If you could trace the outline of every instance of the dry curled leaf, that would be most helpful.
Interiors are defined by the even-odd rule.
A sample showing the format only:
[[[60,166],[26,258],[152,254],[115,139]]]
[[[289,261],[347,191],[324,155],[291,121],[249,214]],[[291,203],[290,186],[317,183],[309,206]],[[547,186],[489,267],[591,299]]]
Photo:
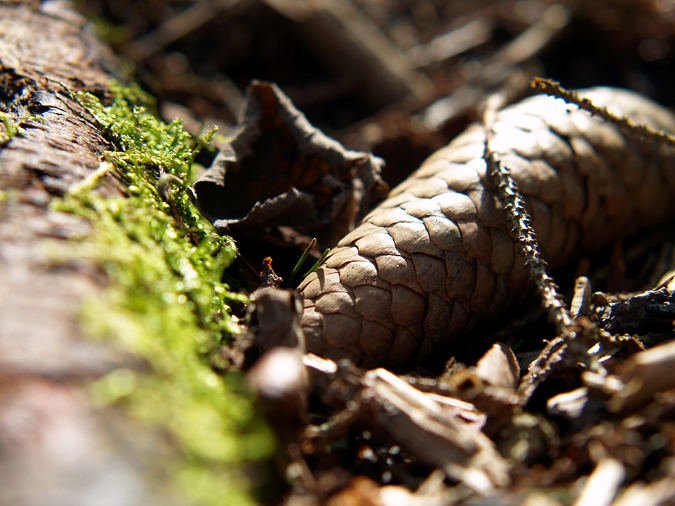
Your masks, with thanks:
[[[383,161],[367,153],[346,150],[339,143],[312,126],[303,114],[299,112],[277,86],[271,83],[254,81],[248,89],[246,106],[239,132],[231,142],[231,149],[221,151],[208,171],[193,185],[200,208],[219,230],[231,232],[259,232],[260,228],[284,225],[311,229],[315,235],[320,235],[326,244],[333,242],[353,227],[355,223],[377,200],[386,194],[387,187],[379,175]]]
[[[388,198],[364,218],[362,224],[342,239],[319,270],[307,277],[299,288],[304,297],[303,325],[309,351],[333,357],[349,357],[363,364],[406,368],[440,354],[445,355],[476,342],[457,340],[483,320],[494,317],[523,299],[531,291],[528,276],[486,176],[486,130],[478,123],[426,160],[414,174],[391,192]],[[675,150],[669,145],[631,135],[571,104],[546,96],[536,95],[496,114],[490,148],[511,172],[527,202],[541,246],[553,268],[667,219],[675,209]],[[613,113],[662,131],[675,132],[675,117],[665,109],[629,91],[595,87],[581,93],[598,106],[607,106]]]

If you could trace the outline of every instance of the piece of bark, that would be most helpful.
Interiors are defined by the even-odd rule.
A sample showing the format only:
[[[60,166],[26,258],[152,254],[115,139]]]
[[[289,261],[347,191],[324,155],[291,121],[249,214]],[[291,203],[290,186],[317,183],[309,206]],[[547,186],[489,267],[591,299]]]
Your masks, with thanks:
[[[583,489],[574,506],[609,506],[611,503],[625,477],[626,472],[621,462],[611,458],[605,458],[599,462],[592,474],[588,477]]]
[[[93,380],[119,367],[139,368],[139,360],[117,350],[112,344],[87,340],[78,324],[81,299],[102,292],[105,278],[99,268],[89,261],[75,258],[57,268],[53,266],[54,250],[66,242],[89,234],[90,226],[80,218],[49,210],[49,202],[99,167],[101,153],[110,148],[93,119],[71,95],[76,91],[88,91],[104,97],[109,80],[124,78],[112,53],[99,41],[84,18],[75,11],[69,1],[48,1],[0,2],[0,99],[3,109],[18,116],[23,133],[0,145],[0,188],[6,197],[0,204],[0,416],[0,502],[4,504],[89,504],[100,499],[111,505],[174,503],[154,480],[167,454],[166,441],[111,408],[106,409],[92,405],[89,388]],[[107,181],[99,191],[109,194],[118,193],[115,181]]]
[[[624,386],[614,394],[608,403],[611,410],[617,412],[630,412],[648,403],[656,393],[666,391],[675,388],[675,375],[671,374],[675,366],[675,342],[671,342],[654,347],[631,356],[622,366],[617,374]]]
[[[510,348],[503,344],[499,343],[495,343],[481,358],[476,365],[476,371],[479,377],[489,385],[505,389],[513,393],[515,393],[520,377],[520,370],[515,356]]]
[[[637,294],[614,303],[611,303],[597,311],[600,320],[599,325],[609,332],[616,334],[630,333],[635,334],[645,334],[649,333],[660,334],[666,339],[672,339],[674,330],[673,323],[675,319],[675,290],[670,290],[667,286]]]
[[[460,340],[482,320],[491,319],[523,300],[532,291],[522,259],[518,256],[505,219],[486,180],[485,126],[475,125],[432,156],[409,178],[393,190],[387,199],[365,217],[361,225],[342,239],[317,271],[306,278],[299,288],[305,299],[303,322],[309,351],[331,357],[349,357],[361,364],[408,368],[431,357],[442,358],[471,347],[490,343]],[[548,96],[536,96],[498,112],[491,147],[514,177],[527,202],[542,249],[553,268],[668,219],[675,208],[675,149],[662,144],[640,139],[574,106]],[[593,88],[583,93],[598,106],[608,105],[614,112],[663,131],[675,131],[675,116],[639,95],[619,89]]]
[[[496,449],[494,444],[481,430],[486,419],[474,405],[456,398],[421,391],[385,369],[379,368],[362,373],[358,370],[345,372],[338,369],[333,373],[304,360],[314,375],[329,375],[331,380],[341,376],[343,381],[357,388],[357,395],[350,395],[350,389],[338,383],[327,386],[346,403],[346,408],[321,427],[308,426],[305,437],[309,440],[326,439],[342,434],[355,423],[370,431],[382,432],[420,461],[441,469],[450,477],[461,482],[480,494],[485,494],[509,484],[508,465]]]
[[[49,210],[48,205],[53,195],[58,195],[99,167],[100,155],[110,147],[99,131],[93,119],[70,95],[71,91],[84,90],[102,93],[107,82],[113,77],[114,57],[87,28],[85,21],[64,2],[29,2],[22,5],[0,4],[0,95],[5,107],[25,119],[20,122],[23,134],[0,146],[0,187],[9,197],[0,206],[0,276],[3,280],[0,296],[0,359],[3,370],[67,376],[106,372],[117,359],[108,347],[79,339],[75,318],[82,297],[100,290],[101,275],[93,264],[83,261],[72,262],[60,269],[50,269],[46,248],[51,241],[86,235],[90,226],[80,218]],[[116,185],[110,181],[102,191],[115,192]]]

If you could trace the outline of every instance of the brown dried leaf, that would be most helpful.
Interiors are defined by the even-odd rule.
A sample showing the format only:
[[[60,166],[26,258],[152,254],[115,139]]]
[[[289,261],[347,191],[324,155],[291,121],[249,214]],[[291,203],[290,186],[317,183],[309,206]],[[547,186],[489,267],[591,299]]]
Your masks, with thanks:
[[[273,83],[254,81],[248,89],[246,106],[239,132],[232,141],[230,150],[223,150],[194,186],[200,208],[216,227],[224,231],[256,233],[261,227],[292,226],[313,230],[327,244],[353,228],[355,221],[363,215],[373,203],[386,193],[387,187],[379,175],[384,161],[367,153],[346,150],[336,141],[328,137],[310,124],[306,117],[295,108],[288,97]]]

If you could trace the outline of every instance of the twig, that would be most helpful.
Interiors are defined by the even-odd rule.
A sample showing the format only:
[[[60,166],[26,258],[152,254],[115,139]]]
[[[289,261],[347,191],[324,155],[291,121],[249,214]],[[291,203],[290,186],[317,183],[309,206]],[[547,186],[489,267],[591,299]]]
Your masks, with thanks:
[[[148,58],[173,42],[192,32],[212,19],[218,12],[236,4],[237,0],[230,1],[224,0],[200,0],[190,7],[169,19],[154,30],[144,35],[132,43],[128,50],[128,54],[139,61]]]
[[[549,343],[536,359],[530,365],[527,373],[519,385],[518,394],[522,402],[526,402],[540,383],[553,372],[557,364],[564,364],[568,359],[582,360],[590,370],[606,375],[604,368],[596,358],[588,350],[588,342],[598,343],[601,339],[605,341],[611,338],[589,320],[575,321],[572,313],[568,310],[556,284],[547,271],[547,264],[542,255],[525,201],[517,186],[516,182],[507,167],[502,164],[497,153],[490,148],[494,133],[492,127],[494,123],[497,109],[501,102],[499,95],[488,98],[484,119],[486,134],[485,158],[488,170],[488,176],[504,209],[508,221],[519,253],[525,260],[525,265],[536,287],[549,320],[555,325],[557,337]]]
[[[581,108],[610,122],[623,130],[627,130],[642,136],[648,139],[667,144],[671,146],[675,146],[675,136],[667,132],[655,130],[648,126],[643,124],[637,124],[625,117],[617,116],[609,111],[604,107],[595,106],[590,99],[581,97],[577,92],[564,88],[558,82],[548,79],[536,77],[531,83],[532,87],[547,94],[563,99],[567,102],[576,104]]]
[[[440,63],[455,57],[484,43],[489,40],[493,30],[493,22],[483,19],[476,19],[460,27],[436,37],[427,43],[414,46],[407,51],[407,55],[415,64],[416,68],[421,68]]]
[[[626,475],[626,470],[621,462],[612,458],[603,458],[597,465],[595,469],[588,478],[574,506],[603,506],[611,504],[613,499],[617,492]]]
[[[510,172],[500,161],[497,154],[489,149],[490,128],[488,128],[488,141],[486,145],[486,156],[489,177],[495,186],[499,200],[503,203],[520,255],[525,259],[525,263],[541,297],[543,305],[551,321],[555,324],[558,335],[568,338],[574,335],[573,319],[565,304],[553,279],[547,272],[547,264],[542,255],[531,220],[524,201]]]
[[[504,96],[506,101],[510,101],[523,92],[527,87],[526,83],[534,73],[527,70],[525,64],[546,48],[567,25],[571,16],[567,8],[559,4],[555,4],[545,10],[540,19],[479,65],[477,74],[464,76],[464,83],[456,89],[449,97],[441,98],[426,108],[422,115],[429,128],[436,129],[471,108],[479,108],[482,98],[492,91],[499,90]]]

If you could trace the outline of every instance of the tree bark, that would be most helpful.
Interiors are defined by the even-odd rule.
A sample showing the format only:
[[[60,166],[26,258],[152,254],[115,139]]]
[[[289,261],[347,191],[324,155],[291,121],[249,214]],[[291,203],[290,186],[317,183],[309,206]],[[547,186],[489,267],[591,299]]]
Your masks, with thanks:
[[[93,407],[86,392],[92,381],[117,367],[137,365],[138,360],[105,343],[96,343],[84,337],[77,318],[82,298],[102,290],[106,282],[95,264],[81,259],[55,269],[49,251],[58,243],[89,233],[89,225],[79,218],[49,209],[50,201],[99,167],[100,156],[109,146],[90,115],[72,97],[73,91],[88,91],[104,98],[108,81],[122,78],[120,67],[111,51],[101,43],[68,1],[52,1],[0,1],[0,110],[18,115],[23,133],[0,145],[0,303],[0,503],[7,504],[127,504],[166,503],[168,499],[151,480],[162,445],[148,444],[155,437],[136,427],[118,411]],[[111,179],[99,191],[111,193],[118,191]]]

